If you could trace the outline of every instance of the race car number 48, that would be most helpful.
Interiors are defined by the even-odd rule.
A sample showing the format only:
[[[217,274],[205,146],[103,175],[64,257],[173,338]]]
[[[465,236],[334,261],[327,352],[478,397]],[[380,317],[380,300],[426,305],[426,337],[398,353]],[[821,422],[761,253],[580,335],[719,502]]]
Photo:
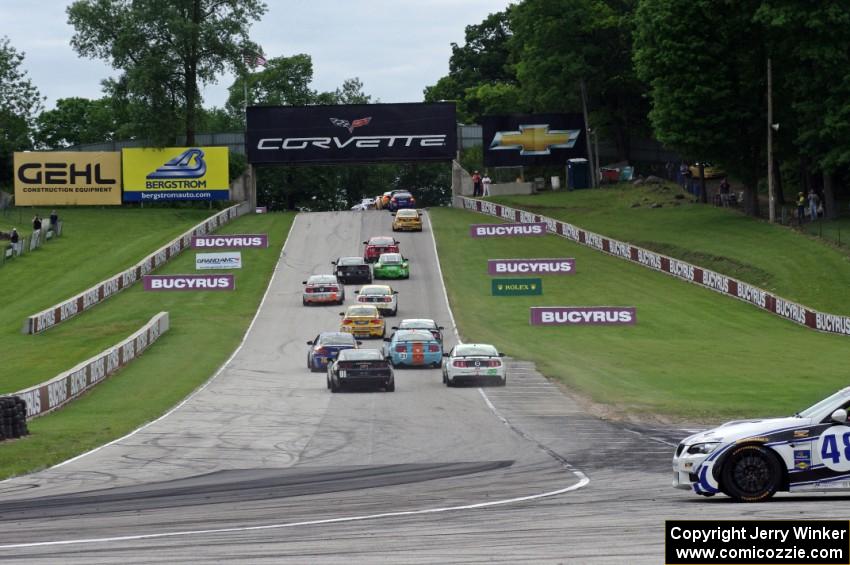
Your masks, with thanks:
[[[823,464],[828,468],[839,472],[850,471],[850,427],[844,426],[833,426],[824,431],[820,437],[818,443],[818,452],[820,453]]]

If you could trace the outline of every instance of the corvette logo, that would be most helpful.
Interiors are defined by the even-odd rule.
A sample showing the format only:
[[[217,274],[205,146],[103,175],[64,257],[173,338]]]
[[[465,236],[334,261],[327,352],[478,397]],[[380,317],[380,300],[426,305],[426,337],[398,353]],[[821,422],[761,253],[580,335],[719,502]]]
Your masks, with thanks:
[[[330,122],[335,126],[342,127],[346,129],[351,133],[358,127],[367,126],[371,121],[372,117],[367,117],[365,118],[358,119],[350,122],[346,120],[334,118],[330,118]]]
[[[519,125],[519,131],[501,131],[496,133],[490,146],[489,150],[519,150],[521,156],[550,155],[553,148],[559,148],[570,149],[574,147],[581,130],[549,130],[549,124],[535,124],[533,125]]]
[[[194,179],[202,177],[205,175],[207,168],[204,158],[204,152],[198,148],[191,148],[181,154],[166,162],[166,163],[147,175],[146,179]]]

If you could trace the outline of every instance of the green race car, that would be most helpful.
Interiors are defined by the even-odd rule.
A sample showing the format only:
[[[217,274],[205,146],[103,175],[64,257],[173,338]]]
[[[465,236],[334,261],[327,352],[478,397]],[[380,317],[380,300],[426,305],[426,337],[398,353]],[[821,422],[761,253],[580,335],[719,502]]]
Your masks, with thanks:
[[[373,277],[376,279],[405,279],[409,278],[409,261],[399,253],[386,253],[381,254],[377,262],[373,266]]]

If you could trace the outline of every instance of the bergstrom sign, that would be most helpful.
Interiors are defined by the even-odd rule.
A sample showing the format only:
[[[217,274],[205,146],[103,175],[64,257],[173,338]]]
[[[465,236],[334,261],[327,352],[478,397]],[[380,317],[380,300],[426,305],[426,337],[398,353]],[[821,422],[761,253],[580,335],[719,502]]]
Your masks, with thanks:
[[[546,235],[546,225],[543,221],[538,223],[497,224],[478,224],[470,226],[470,234],[472,238],[487,237],[529,236],[541,236]]]
[[[248,161],[254,164],[322,164],[364,162],[439,160],[450,161],[456,157],[456,123],[454,103],[412,103],[408,104],[365,104],[296,107],[284,106],[248,107],[246,141]]]

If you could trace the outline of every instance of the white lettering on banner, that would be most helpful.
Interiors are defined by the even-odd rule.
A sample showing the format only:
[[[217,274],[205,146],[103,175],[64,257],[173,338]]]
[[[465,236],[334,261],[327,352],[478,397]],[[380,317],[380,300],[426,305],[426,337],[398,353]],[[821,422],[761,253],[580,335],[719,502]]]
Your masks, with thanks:
[[[117,278],[105,281],[103,286],[104,292],[104,299],[116,293],[120,290],[119,281]]]
[[[476,227],[476,233],[479,237],[488,235],[492,236],[515,235],[537,235],[545,233],[541,225],[534,225],[510,225],[504,226],[500,225],[490,226],[480,226]]]
[[[670,273],[681,278],[684,278],[690,281],[694,281],[694,269],[692,265],[674,259],[670,259]]]
[[[182,243],[181,240],[177,240],[170,245],[169,250],[170,255],[173,256],[180,253],[182,247]]]
[[[473,200],[468,199],[464,199],[463,201],[464,203],[464,207],[469,210],[475,210],[476,208],[476,202]],[[493,214],[496,212],[489,212],[487,213]],[[489,202],[485,204],[490,204]]]
[[[496,273],[566,273],[572,271],[572,265],[568,262],[565,261],[556,263],[496,263]]]
[[[767,298],[767,293],[760,289],[749,285],[738,280],[737,287],[737,295],[738,297],[762,308],[766,308]]]
[[[304,150],[310,147],[326,150],[335,149],[345,149],[350,146],[356,148],[363,147],[372,148],[385,146],[390,147],[409,147],[417,145],[421,147],[441,147],[446,145],[446,134],[426,134],[422,135],[412,134],[410,135],[393,135],[353,136],[343,141],[336,137],[268,138],[260,139],[257,144],[257,150],[280,150],[297,151]]]
[[[51,309],[37,316],[35,320],[35,331],[38,332],[45,330],[51,327],[55,324],[55,310]]]
[[[141,274],[144,275],[148,274],[152,271],[151,262],[151,258],[147,258],[141,262]]]
[[[632,313],[628,311],[545,311],[541,313],[541,321],[544,323],[574,324],[581,323],[630,323],[633,319]]]
[[[112,375],[120,366],[119,348],[114,348],[110,350],[107,356],[107,374]]]
[[[257,247],[262,245],[263,241],[261,237],[215,237],[217,238],[198,239],[196,242],[196,247],[253,247]]]
[[[99,286],[86,292],[83,296],[83,310],[86,310],[95,305],[100,301],[99,292]]]
[[[712,271],[703,270],[703,284],[706,286],[725,293],[729,293],[729,281],[728,277],[719,274]]]
[[[142,332],[136,339],[136,350],[137,354],[141,354],[147,347],[148,343],[148,339],[147,332]]]
[[[160,324],[158,320],[157,322],[152,325],[149,331],[149,342],[153,342],[157,340],[160,334]]]
[[[547,226],[547,230],[553,233],[557,233],[557,222],[553,219],[552,218],[544,217],[543,220],[546,224]]]
[[[496,207],[492,202],[482,201],[481,204],[481,211],[486,214],[496,216]],[[474,201],[473,203],[472,202],[474,208]]]
[[[777,297],[775,308],[776,313],[784,317],[795,321],[802,324],[805,324],[805,309],[795,303],[791,303]]]
[[[230,280],[225,277],[218,277],[216,278],[179,278],[161,279],[155,278],[150,281],[152,289],[174,289],[178,290],[187,289],[213,289],[220,288],[225,289],[230,287]]]
[[[122,275],[122,285],[124,289],[135,283],[137,279],[137,273],[135,267],[126,271]]]
[[[154,259],[154,264],[156,268],[167,262],[167,256],[165,250],[160,250],[162,251],[157,252]]]
[[[91,381],[92,386],[105,378],[106,374],[106,368],[105,364],[106,358],[105,356],[101,356],[89,365],[90,369]]]
[[[638,262],[642,264],[646,265],[659,270],[662,268],[661,260],[661,256],[652,252],[648,251],[638,248]]]
[[[18,395],[26,404],[28,418],[35,416],[41,413],[41,398],[39,389],[34,389]]]
[[[73,316],[78,313],[78,305],[76,299],[73,299],[60,305],[60,319],[64,320]]]
[[[188,247],[191,243],[191,241],[193,236],[191,233],[184,235],[182,239],[182,247]]]
[[[829,314],[817,313],[816,316],[816,328],[821,331],[850,335],[850,317]]]
[[[66,401],[68,396],[67,385],[65,378],[47,385],[48,391],[48,409],[53,409]]]
[[[129,362],[135,358],[135,342],[132,340],[123,345],[122,352],[123,360],[125,364]]]
[[[536,222],[535,215],[530,213],[526,211],[521,211],[520,214],[520,222],[525,223],[532,223]]]
[[[586,243],[590,246],[602,250],[603,248],[603,241],[602,237],[594,233],[586,232]]]
[[[504,206],[502,206],[501,210],[501,214],[504,219],[513,220],[511,221],[515,220],[515,213],[514,209]]]
[[[609,251],[611,254],[629,259],[631,258],[631,246],[625,243],[613,240],[609,240]]]
[[[578,228],[570,224],[563,223],[562,226],[563,235],[575,241],[579,241],[580,237]]]
[[[82,393],[87,387],[87,370],[85,366],[70,375],[69,378],[71,385],[71,396],[74,397]]]

